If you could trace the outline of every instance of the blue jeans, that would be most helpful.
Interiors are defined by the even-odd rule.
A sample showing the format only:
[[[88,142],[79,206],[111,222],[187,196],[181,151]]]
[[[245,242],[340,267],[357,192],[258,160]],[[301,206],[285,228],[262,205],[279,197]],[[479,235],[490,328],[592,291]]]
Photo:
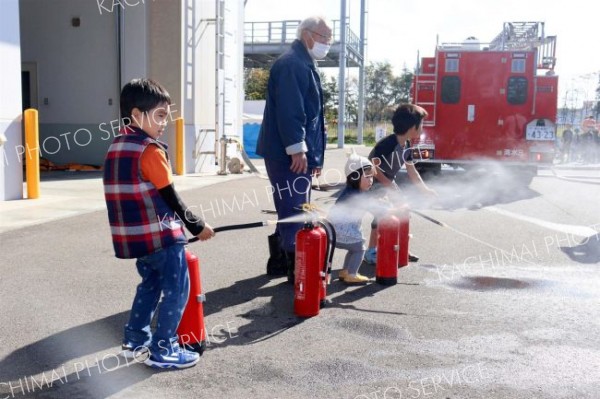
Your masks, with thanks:
[[[301,209],[302,204],[310,202],[310,197],[312,182],[312,178],[310,173],[299,174],[293,173],[290,169],[290,163],[265,159],[265,164],[268,176],[272,186],[274,203],[279,220],[283,220],[292,216],[300,215],[303,213]],[[285,252],[294,252],[296,234],[303,226],[303,222],[295,223],[278,223],[276,229],[280,236],[281,246]]]
[[[142,281],[138,286],[131,310],[130,318],[124,329],[124,342],[131,344],[135,347],[142,345],[151,340],[150,351],[158,351],[170,345],[171,340],[177,337],[176,331],[179,324],[188,299],[189,291],[189,276],[184,245],[176,244],[152,254],[137,259],[136,265]],[[156,310],[158,310],[157,326],[153,335],[150,330],[150,323]],[[162,300],[159,307],[160,294],[163,294]]]

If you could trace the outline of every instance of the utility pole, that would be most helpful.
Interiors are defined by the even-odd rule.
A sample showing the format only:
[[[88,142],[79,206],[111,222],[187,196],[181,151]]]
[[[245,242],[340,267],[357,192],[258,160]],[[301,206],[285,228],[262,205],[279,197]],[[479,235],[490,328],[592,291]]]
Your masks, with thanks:
[[[338,112],[338,148],[344,148],[345,106],[345,81],[346,59],[346,31],[347,27],[346,20],[346,0],[341,0],[340,25],[340,44],[339,67],[339,89]]]
[[[357,144],[363,144],[364,116],[364,106],[365,100],[364,91],[365,83],[364,81],[365,73],[364,69],[366,60],[365,53],[365,40],[366,8],[365,10],[366,0],[361,0],[360,13],[360,35],[359,50],[361,58],[359,69],[359,78],[358,107],[358,111]]]

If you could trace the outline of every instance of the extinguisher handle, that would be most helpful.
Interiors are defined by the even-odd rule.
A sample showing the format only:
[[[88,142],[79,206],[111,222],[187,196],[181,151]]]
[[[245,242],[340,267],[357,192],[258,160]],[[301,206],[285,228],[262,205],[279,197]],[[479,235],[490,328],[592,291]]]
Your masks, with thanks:
[[[335,229],[333,225],[330,221],[323,217],[318,223],[323,226],[326,232],[328,240],[328,247],[326,253],[325,261],[324,270],[323,270],[326,274],[331,272],[331,266],[333,258],[336,242],[336,233]]]
[[[322,222],[327,227],[326,231],[328,231],[330,235],[329,239],[330,243],[329,262],[330,266],[333,260],[334,252],[337,239],[337,236],[336,231],[334,226],[328,219],[324,218],[323,217]]]

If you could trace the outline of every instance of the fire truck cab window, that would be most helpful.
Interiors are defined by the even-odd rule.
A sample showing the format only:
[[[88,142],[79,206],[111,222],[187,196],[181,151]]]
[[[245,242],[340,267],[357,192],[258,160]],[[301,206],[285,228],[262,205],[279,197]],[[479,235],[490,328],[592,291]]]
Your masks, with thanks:
[[[510,77],[508,81],[507,90],[507,100],[509,104],[518,105],[526,103],[527,99],[528,80],[524,77]]]
[[[459,60],[455,58],[449,58],[445,60],[445,72],[455,73],[459,72]]]
[[[441,91],[441,99],[443,103],[450,104],[455,104],[460,101],[461,87],[461,79],[457,76],[444,76],[442,80]]]

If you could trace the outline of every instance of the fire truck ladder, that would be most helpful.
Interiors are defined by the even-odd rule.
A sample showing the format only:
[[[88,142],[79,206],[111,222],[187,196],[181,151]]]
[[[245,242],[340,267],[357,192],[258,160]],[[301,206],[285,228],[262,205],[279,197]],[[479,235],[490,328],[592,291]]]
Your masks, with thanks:
[[[541,69],[554,69],[556,60],[555,56],[556,36],[545,36],[544,29],[544,22],[505,22],[502,31],[490,43],[489,50],[496,51],[528,51],[538,49],[537,62],[537,67]]]
[[[414,103],[426,109],[429,115],[423,122],[423,126],[428,126],[432,127],[436,125],[436,115],[437,83],[437,55],[433,73],[422,73],[422,66],[417,68],[415,83],[415,96]],[[431,92],[431,99],[423,99],[424,95],[420,92],[425,90]]]

